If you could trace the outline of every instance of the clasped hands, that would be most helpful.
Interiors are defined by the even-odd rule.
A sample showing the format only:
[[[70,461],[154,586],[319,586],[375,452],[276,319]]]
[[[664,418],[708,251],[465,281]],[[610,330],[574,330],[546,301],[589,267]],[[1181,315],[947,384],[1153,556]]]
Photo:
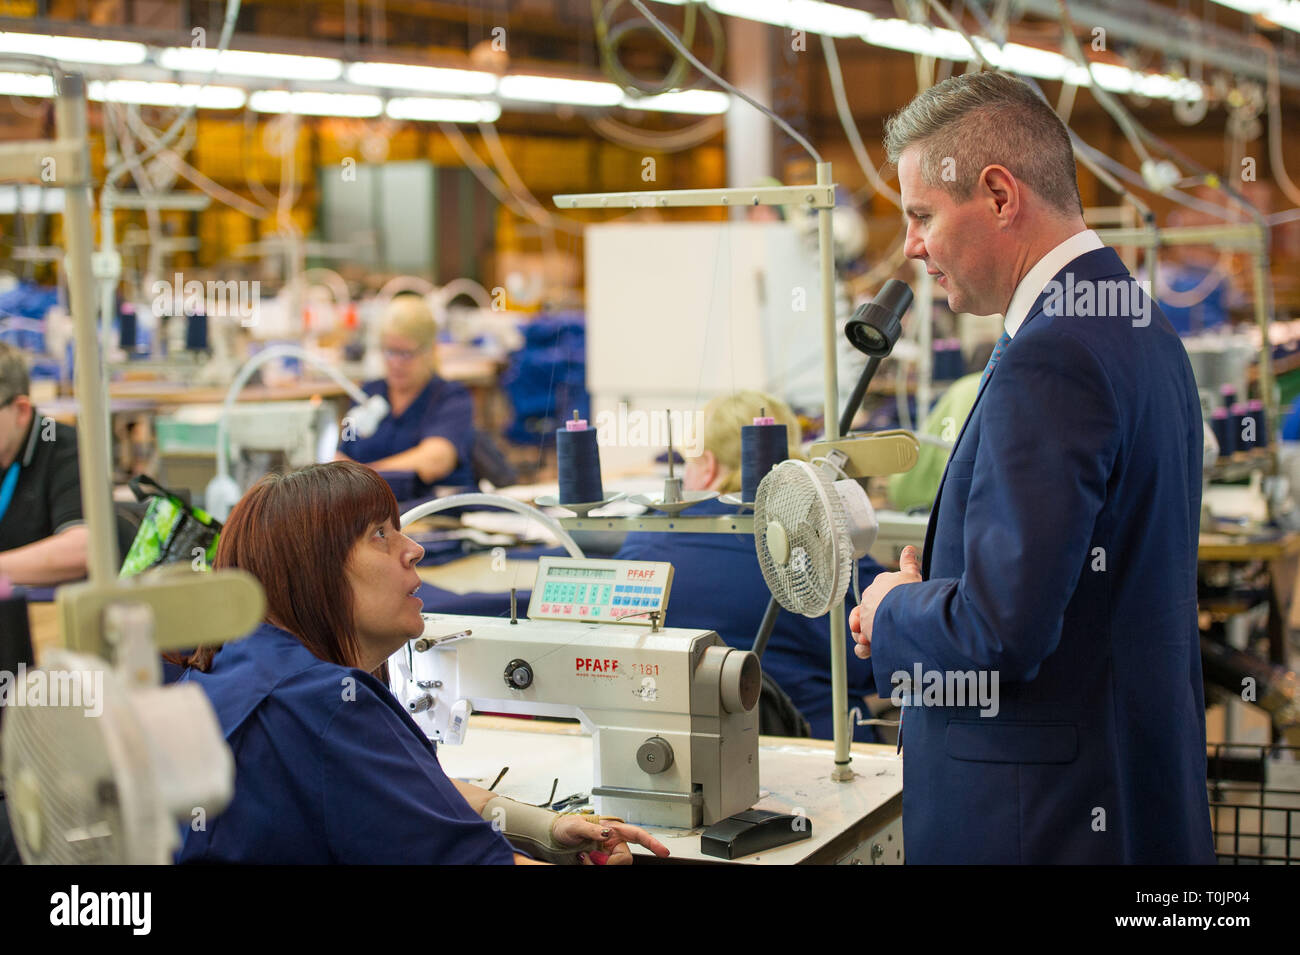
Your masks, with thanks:
[[[871,657],[871,641],[875,615],[885,596],[895,587],[904,584],[922,582],[919,551],[913,546],[907,545],[900,554],[900,571],[879,573],[862,595],[861,604],[850,612],[850,631],[857,644],[854,648],[855,655],[863,660]]]

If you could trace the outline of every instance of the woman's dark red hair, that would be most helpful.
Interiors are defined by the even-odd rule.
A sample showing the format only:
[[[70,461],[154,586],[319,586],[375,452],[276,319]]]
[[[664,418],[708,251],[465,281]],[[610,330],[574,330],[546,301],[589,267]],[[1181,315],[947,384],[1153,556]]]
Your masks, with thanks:
[[[376,524],[391,520],[395,528],[399,520],[397,502],[388,484],[371,468],[352,462],[333,462],[266,476],[250,489],[233,508],[220,535],[213,568],[239,568],[258,578],[266,594],[266,620],[296,636],[317,658],[345,666],[361,666],[353,616],[352,593],[346,577],[348,558],[356,542]],[[215,650],[202,648],[183,662],[207,671]]]

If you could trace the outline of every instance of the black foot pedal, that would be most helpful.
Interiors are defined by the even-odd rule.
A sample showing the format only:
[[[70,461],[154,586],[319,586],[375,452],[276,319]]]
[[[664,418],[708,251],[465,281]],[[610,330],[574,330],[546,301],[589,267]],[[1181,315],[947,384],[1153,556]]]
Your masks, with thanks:
[[[807,816],[752,809],[731,816],[708,827],[701,835],[701,854],[729,860],[810,838],[812,828],[811,821]]]

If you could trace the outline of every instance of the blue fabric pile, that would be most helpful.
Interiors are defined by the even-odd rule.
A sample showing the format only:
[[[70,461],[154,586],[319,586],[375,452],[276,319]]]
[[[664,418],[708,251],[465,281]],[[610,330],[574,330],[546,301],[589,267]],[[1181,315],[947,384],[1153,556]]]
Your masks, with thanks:
[[[502,380],[502,385],[515,411],[514,419],[504,435],[516,444],[533,446],[553,442],[555,429],[577,409],[580,418],[589,419],[590,399],[585,382],[585,319],[581,312],[563,312],[539,316],[522,328],[525,340],[523,348],[512,354]]]

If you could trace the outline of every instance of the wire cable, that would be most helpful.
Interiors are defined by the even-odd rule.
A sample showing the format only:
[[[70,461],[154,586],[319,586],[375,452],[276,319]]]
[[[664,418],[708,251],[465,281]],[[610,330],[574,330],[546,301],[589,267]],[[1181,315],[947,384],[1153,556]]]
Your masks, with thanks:
[[[714,114],[690,126],[667,132],[644,130],[619,121],[609,116],[595,116],[587,118],[588,125],[598,134],[617,145],[627,149],[657,151],[670,153],[679,152],[704,144],[724,131],[725,118]]]
[[[1083,52],[1074,31],[1074,23],[1064,0],[1057,0],[1065,47],[1071,58],[1087,70],[1091,91],[1098,102],[1115,121],[1143,163],[1149,163],[1153,161],[1151,156],[1136,129],[1134,120],[1097,81],[1093,74],[1091,61]]]
[[[901,196],[883,180],[868,153],[854,122],[845,91],[843,77],[833,38],[822,34],[821,40],[837,114],[856,159],[874,193],[881,195],[901,211]]]
[[[642,0],[630,0],[633,6],[663,35],[667,42],[699,70],[718,84],[770,118],[778,127],[806,150],[816,163],[820,164],[824,161],[821,155],[810,142],[773,111],[734,86],[704,64],[689,50],[673,32],[648,10]]]
[[[183,109],[170,126],[146,151],[129,161],[125,160],[118,162],[105,173],[104,189],[115,190],[115,180],[119,178],[133,165],[147,161],[169,146],[198,110],[198,93],[207,87],[217,71],[221,55],[227,48],[236,23],[241,5],[241,0],[228,0],[216,54],[210,68],[198,88],[193,103]]]
[[[1285,167],[1282,145],[1282,126],[1279,73],[1276,48],[1261,36],[1256,35],[1251,39],[1266,51],[1268,59],[1268,86],[1267,95],[1269,122],[1268,127],[1268,141],[1270,153],[1270,166],[1277,183],[1288,200],[1295,205],[1300,206],[1300,190],[1291,179]]]

